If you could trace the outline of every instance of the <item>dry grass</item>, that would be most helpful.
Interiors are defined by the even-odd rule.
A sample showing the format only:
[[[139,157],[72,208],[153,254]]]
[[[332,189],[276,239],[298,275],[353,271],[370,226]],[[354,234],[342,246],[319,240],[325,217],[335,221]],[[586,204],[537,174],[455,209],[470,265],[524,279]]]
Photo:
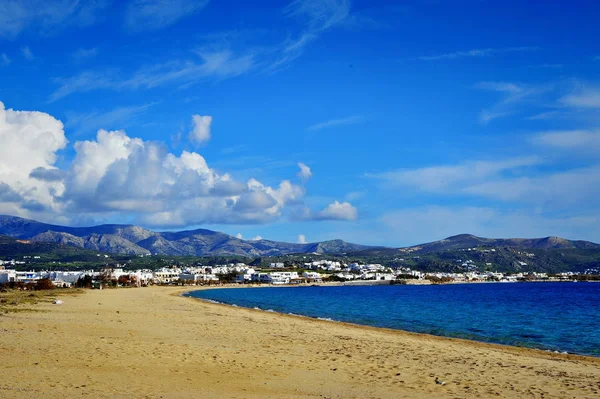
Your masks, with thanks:
[[[9,290],[0,293],[0,315],[8,313],[37,311],[35,305],[39,303],[50,303],[60,296],[75,296],[80,294],[84,291],[81,289],[58,289],[38,291],[24,291],[16,289],[8,289]]]

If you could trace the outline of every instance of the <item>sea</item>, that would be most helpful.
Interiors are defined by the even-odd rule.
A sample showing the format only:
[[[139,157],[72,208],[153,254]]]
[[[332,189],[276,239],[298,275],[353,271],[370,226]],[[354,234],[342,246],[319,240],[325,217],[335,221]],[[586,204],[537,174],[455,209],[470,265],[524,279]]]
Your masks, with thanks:
[[[196,298],[232,305],[347,323],[387,328],[553,351],[588,355],[600,357],[600,283],[579,282],[575,283],[494,283],[427,285],[349,286],[262,287],[233,289],[210,289],[191,292],[186,295]]]

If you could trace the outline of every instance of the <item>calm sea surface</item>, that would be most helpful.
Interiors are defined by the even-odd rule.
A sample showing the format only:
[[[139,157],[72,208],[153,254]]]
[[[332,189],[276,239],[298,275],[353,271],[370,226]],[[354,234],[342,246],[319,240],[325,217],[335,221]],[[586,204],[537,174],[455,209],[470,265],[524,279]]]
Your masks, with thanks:
[[[350,286],[328,287],[319,286],[280,288],[213,289],[191,292],[188,296],[247,307],[359,324],[482,341],[573,353],[600,356],[600,283],[491,283],[424,286]]]

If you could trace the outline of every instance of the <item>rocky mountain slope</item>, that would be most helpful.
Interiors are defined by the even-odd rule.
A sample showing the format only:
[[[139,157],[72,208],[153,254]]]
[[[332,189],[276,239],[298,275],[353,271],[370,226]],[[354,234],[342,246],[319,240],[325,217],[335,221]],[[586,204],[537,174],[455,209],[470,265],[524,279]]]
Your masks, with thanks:
[[[12,216],[0,215],[0,234],[36,242],[53,242],[101,252],[128,254],[154,254],[203,256],[208,255],[226,255],[259,256],[282,255],[293,253],[340,253],[363,250],[370,247],[362,245],[347,243],[341,240],[336,240],[314,243],[298,244],[264,240],[253,241],[243,240],[219,232],[203,229],[174,232],[155,232],[141,227],[130,225],[103,225],[87,227],[71,227],[47,224]]]

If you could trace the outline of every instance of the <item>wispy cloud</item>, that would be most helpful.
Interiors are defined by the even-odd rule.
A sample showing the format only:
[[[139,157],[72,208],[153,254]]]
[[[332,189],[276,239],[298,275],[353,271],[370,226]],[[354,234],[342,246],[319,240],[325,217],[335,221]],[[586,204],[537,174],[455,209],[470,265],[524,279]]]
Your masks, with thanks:
[[[436,193],[444,193],[455,190],[459,187],[478,182],[482,182],[492,178],[496,178],[506,173],[514,174],[520,170],[541,163],[541,158],[534,156],[505,159],[498,161],[474,161],[451,165],[442,165],[413,169],[396,170],[377,174],[368,174],[367,177],[374,178],[382,181],[385,188],[407,188]]]
[[[582,84],[578,84],[576,88],[570,93],[566,95],[560,99],[560,103],[564,105],[569,107],[586,108],[600,108],[600,86],[595,86]]]
[[[174,84],[186,87],[210,78],[218,80],[222,80],[238,76],[249,71],[254,65],[253,55],[237,55],[228,50],[199,53],[200,60],[177,61],[140,68],[130,76],[123,78],[119,72],[114,70],[102,71],[86,71],[69,78],[58,78],[54,80],[61,85],[50,96],[49,101],[53,102],[74,93],[91,91],[101,89],[124,90],[149,89]]]
[[[115,88],[119,86],[116,79],[114,71],[95,72],[91,71],[86,71],[69,78],[57,78],[53,80],[60,85],[49,97],[49,102],[53,102],[77,92],[88,92],[101,89]]]
[[[202,10],[209,2],[209,0],[173,0],[169,1],[159,0],[134,0],[127,8],[125,19],[125,28],[131,32],[140,32],[156,30],[164,28],[175,23],[182,18],[187,17]]]
[[[575,150],[579,153],[592,152],[596,154],[600,151],[600,130],[595,131],[589,130],[571,130],[567,131],[554,131],[544,132],[536,135],[531,139],[534,144],[555,148],[562,150]]]
[[[309,44],[316,40],[324,33],[334,27],[344,24],[348,19],[350,15],[351,4],[349,0],[295,0],[285,8],[284,13],[287,17],[298,19],[303,23],[304,28],[296,35],[289,38],[278,47],[277,56],[268,66],[267,71],[271,73],[285,67],[294,60],[301,56]]]
[[[0,65],[3,66],[8,66],[12,61],[5,53],[1,53],[0,56]]]
[[[542,86],[531,86],[508,82],[480,82],[474,86],[478,89],[492,91],[503,94],[503,98],[498,102],[492,106],[481,111],[479,117],[481,123],[486,124],[496,119],[510,115],[519,110],[519,105],[531,99],[547,90],[547,88]]]
[[[169,85],[184,89],[209,79],[219,81],[239,76],[254,70],[269,73],[274,73],[289,65],[293,61],[303,54],[307,46],[327,31],[337,26],[343,26],[350,13],[350,4],[348,0],[295,0],[284,9],[284,16],[301,20],[301,29],[280,43],[270,46],[254,47],[245,43],[234,47],[232,41],[246,42],[247,38],[236,31],[205,36],[204,41],[211,41],[194,50],[195,58],[185,58],[143,66],[125,77],[119,70],[101,71],[85,71],[76,76],[54,79],[60,86],[51,94],[49,101],[52,102],[74,93],[101,89],[122,90],[148,89]],[[156,18],[138,29],[156,29],[173,23],[188,14],[180,11],[190,7],[191,12],[198,12],[208,1],[194,2],[187,0],[178,0],[173,4],[156,0],[141,0],[131,4],[142,4],[145,11],[137,10],[136,18]],[[158,18],[162,11],[167,15],[163,18]],[[163,6],[168,3],[170,9],[165,11]]]
[[[535,51],[539,49],[538,47],[524,46],[519,47],[497,48],[490,48],[474,49],[463,51],[459,51],[448,53],[414,57],[413,60],[429,61],[450,60],[468,57],[488,57],[499,54],[515,52],[524,52]]]
[[[79,48],[78,50],[74,51],[71,55],[72,58],[76,61],[80,61],[96,57],[98,53],[98,49],[96,48]]]
[[[348,117],[339,119],[334,119],[319,123],[314,124],[308,127],[307,130],[312,131],[316,131],[328,128],[343,126],[352,125],[362,122],[364,119],[362,116],[356,115]]]
[[[21,48],[21,52],[24,58],[27,60],[31,61],[35,59],[35,57],[34,55],[28,46],[25,46]]]
[[[25,0],[11,1],[0,1],[0,36],[9,39],[14,39],[31,26],[35,27],[35,32],[45,34],[71,26],[86,26],[95,22],[97,14],[108,4],[108,0],[83,1],[63,0]]]
[[[142,104],[144,105],[119,107],[106,112],[101,112],[97,111],[88,113],[67,113],[67,120],[65,125],[68,130],[73,130],[75,135],[79,135],[84,133],[95,132],[101,129],[110,130],[122,129],[131,125],[152,106],[157,103]]]

